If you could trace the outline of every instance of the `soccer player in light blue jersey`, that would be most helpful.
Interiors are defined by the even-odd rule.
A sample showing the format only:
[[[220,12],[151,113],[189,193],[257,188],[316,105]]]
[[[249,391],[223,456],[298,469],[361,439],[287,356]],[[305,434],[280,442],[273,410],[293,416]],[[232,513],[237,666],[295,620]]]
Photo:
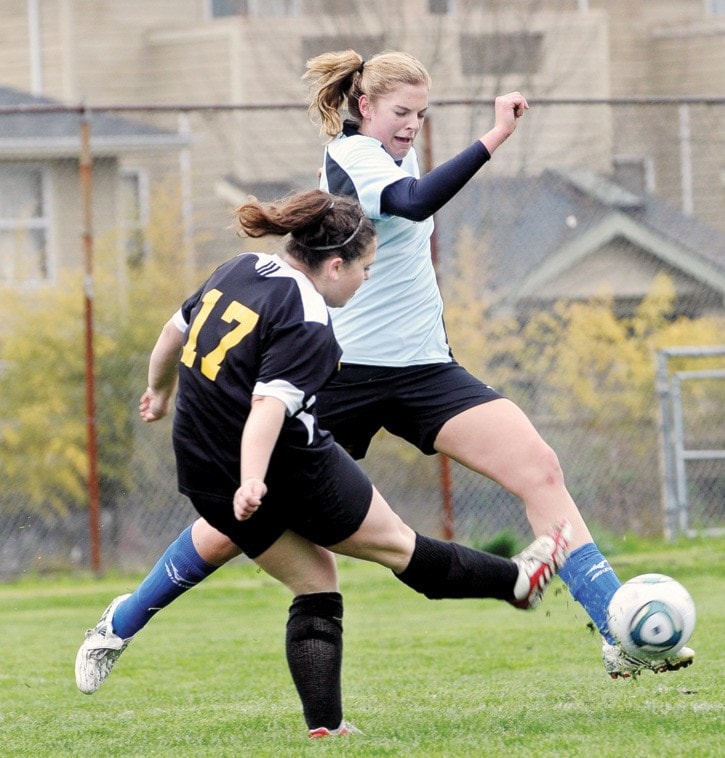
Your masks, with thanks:
[[[310,114],[320,123],[321,133],[328,137],[320,183],[329,192],[355,197],[379,230],[376,277],[363,286],[350,306],[333,315],[335,330],[343,350],[342,368],[320,394],[318,408],[320,421],[355,458],[363,457],[374,434],[382,428],[409,441],[427,455],[438,452],[495,481],[520,498],[535,535],[543,533],[554,518],[566,518],[573,526],[572,554],[560,574],[576,600],[580,602],[602,635],[602,656],[606,672],[613,678],[635,676],[645,668],[656,672],[680,669],[692,663],[695,653],[687,647],[670,658],[654,661],[634,659],[621,649],[607,627],[608,603],[621,583],[596,544],[566,486],[558,458],[519,407],[490,386],[471,376],[455,359],[445,333],[442,302],[433,265],[430,242],[434,214],[460,190],[514,132],[529,103],[518,91],[495,98],[494,127],[460,153],[420,178],[414,145],[427,113],[431,80],[424,66],[412,56],[398,52],[381,53],[366,61],[353,50],[323,54],[308,62],[305,78],[310,81]],[[344,105],[351,119],[343,123],[340,112]]]

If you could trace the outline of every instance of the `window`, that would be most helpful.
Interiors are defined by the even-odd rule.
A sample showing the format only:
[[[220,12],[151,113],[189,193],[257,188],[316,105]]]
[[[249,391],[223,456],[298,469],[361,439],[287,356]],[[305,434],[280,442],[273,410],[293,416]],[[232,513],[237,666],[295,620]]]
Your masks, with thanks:
[[[345,0],[303,0],[304,6],[304,11],[306,15],[346,16],[354,13],[360,8],[356,8],[356,3]]]
[[[652,159],[646,156],[622,155],[614,155],[612,161],[614,181],[635,194],[654,193],[655,189],[654,166]]]
[[[148,254],[148,243],[146,238],[145,229],[149,220],[149,201],[148,178],[144,171],[133,169],[124,169],[120,172],[121,186],[121,232],[126,254],[127,263],[132,266],[137,266],[143,262]]]
[[[509,74],[533,74],[541,68],[542,58],[543,35],[535,33],[500,33],[496,34],[461,35],[462,72],[466,75],[486,75],[501,76]]]
[[[3,283],[38,282],[49,281],[50,269],[48,247],[49,228],[46,171],[41,165],[14,163],[0,164],[0,279]]]
[[[211,0],[210,7],[210,14],[212,18],[235,16],[271,17],[278,16],[294,16],[298,14],[298,0]]]
[[[444,15],[451,14],[453,9],[452,8],[453,4],[452,0],[428,0],[428,13],[436,15]]]
[[[247,11],[247,0],[211,0],[210,5],[210,14],[212,18],[226,17],[240,15],[246,15]]]

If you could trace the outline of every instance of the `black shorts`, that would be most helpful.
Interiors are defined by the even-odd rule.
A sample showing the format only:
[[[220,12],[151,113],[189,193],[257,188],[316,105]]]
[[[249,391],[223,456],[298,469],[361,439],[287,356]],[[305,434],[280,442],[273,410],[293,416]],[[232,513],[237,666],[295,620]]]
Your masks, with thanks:
[[[372,484],[360,467],[340,446],[333,444],[321,452],[313,449],[295,457],[272,461],[266,479],[268,490],[259,508],[249,519],[242,521],[236,519],[233,512],[232,497],[191,491],[184,491],[200,515],[239,546],[248,557],[253,559],[269,548],[286,530],[290,530],[321,546],[333,545],[349,537],[357,531],[367,514],[372,500]]]
[[[399,368],[343,364],[340,370],[317,396],[316,405],[320,428],[330,431],[338,443],[357,459],[363,458],[374,435],[382,428],[406,440],[428,455],[435,454],[434,442],[443,425],[450,419],[467,409],[504,396],[477,379],[455,362]]]

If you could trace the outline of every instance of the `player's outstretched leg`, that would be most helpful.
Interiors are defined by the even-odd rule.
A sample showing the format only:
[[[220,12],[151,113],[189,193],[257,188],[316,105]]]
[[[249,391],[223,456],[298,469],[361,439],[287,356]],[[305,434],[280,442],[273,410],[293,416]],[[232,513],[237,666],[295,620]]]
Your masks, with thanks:
[[[395,576],[402,582],[430,599],[457,598],[493,598],[503,600],[524,609],[536,607],[552,578],[566,561],[571,527],[568,521],[564,520],[555,526],[550,533],[539,538],[513,560],[451,542],[443,541],[417,534],[414,552],[407,567]]]
[[[620,646],[611,644],[603,639],[602,656],[605,669],[612,679],[623,678],[636,678],[643,670],[650,670],[657,674],[686,668],[694,662],[695,651],[685,646],[675,653],[669,656],[654,660],[641,659],[625,652]]]
[[[112,624],[113,613],[118,605],[131,595],[125,594],[115,598],[106,609],[94,628],[87,630],[85,639],[78,651],[75,664],[76,683],[79,690],[86,694],[92,694],[99,689],[122,653],[132,641],[133,637],[122,638],[114,632]]]
[[[217,570],[218,566],[238,555],[240,551],[209,525],[200,520],[183,530],[176,540],[170,544],[165,552],[133,593],[117,597],[106,610],[95,628],[88,631],[76,658],[76,679],[78,688],[87,694],[95,692],[102,684],[120,655],[134,637],[155,614]],[[195,537],[202,546],[204,555],[212,555],[218,563],[212,564],[205,559],[195,543]]]
[[[515,600],[511,601],[515,607],[526,610],[535,608],[540,604],[544,593],[553,577],[566,560],[568,553],[568,545],[573,529],[567,520],[561,520],[549,533],[538,538],[519,554],[511,559],[519,566],[519,576],[514,587]]]

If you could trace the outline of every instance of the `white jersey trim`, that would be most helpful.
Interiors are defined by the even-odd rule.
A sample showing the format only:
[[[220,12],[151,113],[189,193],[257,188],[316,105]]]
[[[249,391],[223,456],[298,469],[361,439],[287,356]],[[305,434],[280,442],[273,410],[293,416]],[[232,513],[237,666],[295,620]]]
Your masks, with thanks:
[[[252,394],[269,397],[273,397],[283,402],[287,410],[287,416],[293,416],[303,407],[304,399],[304,393],[290,383],[284,380],[277,379],[269,382],[257,382],[254,387]]]
[[[183,335],[188,331],[189,325],[186,321],[184,317],[180,307],[173,315],[171,320],[174,325]]]

